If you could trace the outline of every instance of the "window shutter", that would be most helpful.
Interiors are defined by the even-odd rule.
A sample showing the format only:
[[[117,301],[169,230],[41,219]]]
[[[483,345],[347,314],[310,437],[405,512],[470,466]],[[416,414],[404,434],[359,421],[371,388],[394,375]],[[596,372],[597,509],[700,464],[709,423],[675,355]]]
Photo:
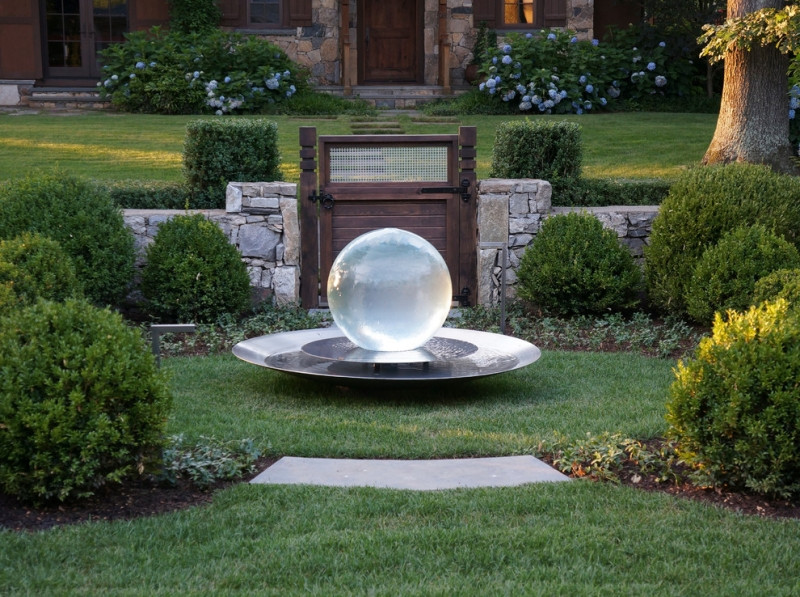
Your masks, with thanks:
[[[544,0],[543,19],[543,27],[566,27],[566,0]]]
[[[243,5],[243,0],[218,0],[218,5],[222,14],[220,24],[225,27],[242,27],[246,26],[246,12]]]
[[[473,0],[473,27],[477,29],[482,21],[486,23],[488,28],[492,29],[496,27],[496,0]]]
[[[313,24],[312,19],[312,15],[311,0],[289,0],[289,26],[310,26]]]

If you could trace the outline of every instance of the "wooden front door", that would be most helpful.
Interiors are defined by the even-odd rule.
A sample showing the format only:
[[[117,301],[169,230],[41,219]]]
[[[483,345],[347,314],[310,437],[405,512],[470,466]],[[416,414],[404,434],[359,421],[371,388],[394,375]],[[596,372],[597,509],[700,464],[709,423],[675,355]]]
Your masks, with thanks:
[[[44,0],[45,76],[51,78],[95,78],[100,76],[101,70],[97,57],[97,53],[112,43],[125,41],[123,35],[128,29],[128,0]]]
[[[300,127],[301,153],[301,297],[304,308],[327,305],[327,281],[334,259],[351,240],[371,230],[390,227],[407,230],[425,238],[441,253],[448,267],[456,301],[465,304],[474,301],[477,290],[477,229],[475,179],[475,152],[476,128],[461,127],[458,135],[372,135],[322,136],[317,139],[315,127]]]
[[[421,10],[419,0],[360,0],[359,5],[359,72],[362,83],[418,83],[422,81],[421,55],[422,28],[420,20]]]

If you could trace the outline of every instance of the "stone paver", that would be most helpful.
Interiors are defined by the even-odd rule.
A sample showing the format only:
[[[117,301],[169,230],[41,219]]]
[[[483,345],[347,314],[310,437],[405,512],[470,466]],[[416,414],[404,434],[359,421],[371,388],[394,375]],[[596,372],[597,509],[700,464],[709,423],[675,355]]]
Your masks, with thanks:
[[[568,481],[568,477],[532,456],[513,456],[486,458],[429,460],[367,460],[284,457],[253,479],[252,484],[301,484],[346,487],[368,487],[415,490],[438,490],[463,488],[516,486],[531,483]]]

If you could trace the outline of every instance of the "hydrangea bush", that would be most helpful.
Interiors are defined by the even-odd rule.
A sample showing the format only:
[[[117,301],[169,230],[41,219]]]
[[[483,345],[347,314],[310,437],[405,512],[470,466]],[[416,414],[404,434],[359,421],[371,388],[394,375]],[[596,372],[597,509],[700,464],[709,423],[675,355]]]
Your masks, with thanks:
[[[597,40],[579,40],[573,32],[566,30],[544,30],[536,34],[510,33],[499,47],[490,49],[480,71],[484,78],[479,87],[479,91],[505,102],[515,102],[521,112],[562,113],[580,114],[603,108],[619,98],[634,99],[648,95],[679,95],[694,91],[691,85],[691,73],[694,68],[686,57],[677,58],[668,51],[667,43],[662,41],[647,49],[624,45],[631,41],[632,36],[620,35],[614,44],[601,43]]]
[[[156,27],[147,32],[133,32],[126,34],[126,43],[111,45],[102,52],[104,77],[98,84],[102,97],[109,97],[115,106],[126,111],[174,114],[187,113],[258,113],[271,104],[285,102],[306,86],[305,75],[277,46],[258,37],[220,31],[202,34],[167,33]]]

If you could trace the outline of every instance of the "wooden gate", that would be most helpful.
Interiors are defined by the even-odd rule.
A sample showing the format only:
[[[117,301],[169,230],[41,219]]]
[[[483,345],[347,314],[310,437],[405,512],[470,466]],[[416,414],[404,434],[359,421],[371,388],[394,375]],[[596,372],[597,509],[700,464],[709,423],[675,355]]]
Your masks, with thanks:
[[[477,291],[477,241],[475,153],[476,127],[460,127],[458,135],[371,135],[317,136],[315,127],[300,127],[301,160],[300,199],[301,223],[301,300],[305,309],[328,305],[326,293],[329,272],[336,256],[351,240],[368,231],[388,227],[402,228],[422,236],[440,251],[449,269],[456,301],[467,306]]]

